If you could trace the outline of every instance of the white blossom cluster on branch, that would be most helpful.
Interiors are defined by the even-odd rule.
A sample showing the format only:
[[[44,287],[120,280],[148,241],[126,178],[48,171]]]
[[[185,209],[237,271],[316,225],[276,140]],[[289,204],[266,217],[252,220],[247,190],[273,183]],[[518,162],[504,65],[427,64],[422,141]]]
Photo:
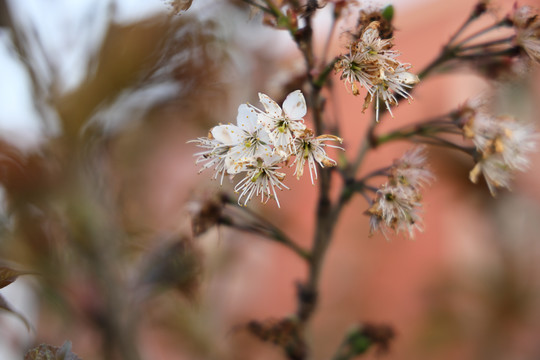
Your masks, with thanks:
[[[235,185],[235,192],[239,193],[238,203],[244,205],[253,197],[260,197],[263,204],[273,197],[280,206],[276,190],[290,189],[284,183],[285,173],[280,171],[288,163],[296,166],[294,174],[299,178],[303,175],[304,167],[307,162],[312,183],[317,179],[317,163],[322,167],[336,166],[336,162],[327,155],[325,147],[341,148],[335,145],[326,144],[325,141],[335,141],[341,143],[343,139],[332,135],[315,136],[313,131],[306,126],[304,120],[307,110],[305,99],[301,91],[297,90],[289,94],[281,107],[267,95],[259,93],[259,98],[264,107],[263,111],[249,104],[243,104],[238,107],[237,124],[219,125],[212,128],[207,137],[202,137],[191,141],[204,150],[195,154],[197,164],[202,163],[201,171],[213,167],[215,179],[220,178],[221,184],[225,175],[232,177],[239,175],[245,176]]]

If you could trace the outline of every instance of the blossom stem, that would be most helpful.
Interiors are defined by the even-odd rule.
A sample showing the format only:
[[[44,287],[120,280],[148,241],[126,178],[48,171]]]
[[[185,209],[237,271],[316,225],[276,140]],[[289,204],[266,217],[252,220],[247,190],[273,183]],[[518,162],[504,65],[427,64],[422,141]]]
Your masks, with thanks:
[[[320,88],[322,88],[326,82],[327,79],[330,74],[334,68],[335,64],[338,60],[340,58],[336,57],[331,62],[326,65],[319,75],[315,80],[313,80],[314,85]]]
[[[491,46],[509,43],[515,38],[515,34],[511,36],[501,39],[495,40],[477,44],[471,45],[465,47],[461,47],[456,50],[458,52],[462,52],[480,48],[484,49]]]
[[[444,48],[440,55],[436,58],[429,64],[418,74],[418,79],[422,80],[430,74],[433,70],[441,65],[446,62],[454,58],[455,54],[453,53],[453,49]]]
[[[388,166],[373,171],[362,177],[359,181],[364,182],[369,179],[373,177],[380,176],[387,176],[388,174],[388,170],[392,168],[392,166]]]
[[[475,60],[488,57],[506,56],[510,56],[519,54],[520,49],[518,46],[506,49],[500,51],[488,52],[481,51],[477,53],[466,55],[461,55],[457,56],[458,59],[463,60]]]
[[[425,138],[419,140],[418,142],[429,145],[447,147],[464,152],[469,155],[474,157],[475,151],[475,147],[464,147],[460,145],[454,143],[446,139],[434,136],[425,136]]]
[[[280,18],[284,16],[282,12],[280,10],[274,3],[272,0],[264,0],[264,1],[268,7],[268,9],[276,18]]]
[[[452,48],[457,49],[458,49],[465,44],[476,38],[502,26],[507,26],[508,24],[508,19],[504,19],[492,25],[478,31],[470,35],[461,41]]]
[[[332,237],[332,233],[337,222],[338,213],[333,206],[330,198],[331,168],[323,168],[320,173],[319,190],[319,196],[316,213],[316,227],[312,246],[308,277],[306,281],[298,285],[298,304],[297,315],[301,323],[305,324],[311,317],[318,303],[318,285],[323,262],[327,249]],[[310,86],[309,99],[308,103],[311,108],[316,134],[324,133],[324,127],[322,115],[322,103],[320,93],[324,78],[313,79],[312,72],[315,68],[315,63],[312,42],[312,30],[311,23],[313,11],[306,11],[305,24],[299,36],[293,37],[304,57],[306,65],[306,71]],[[311,9],[318,9],[318,2],[314,0],[308,0],[307,7]],[[332,69],[328,67],[327,74]]]
[[[461,41],[458,44],[451,46],[451,44],[469,23],[474,17],[471,16],[468,21],[466,21],[458,31],[443,48],[438,57],[434,59],[428,66],[418,74],[419,79],[422,80],[436,68],[445,63],[456,58],[462,59],[464,56],[456,56],[463,49],[468,49],[462,46],[474,39],[490,31],[502,26],[506,26],[508,24],[508,20],[504,19],[490,26],[480,30],[472,34]],[[490,52],[487,56],[498,56]],[[469,47],[476,46],[477,45],[472,45]]]
[[[374,142],[375,142],[376,147],[390,141],[410,138],[416,136],[427,136],[439,133],[444,133],[457,134],[456,130],[456,126],[452,121],[444,120],[449,115],[444,115],[429,121],[425,121],[409,125],[379,136],[375,136]]]
[[[349,166],[348,176],[353,177],[356,173],[361,165],[366,155],[368,150],[375,147],[377,143],[376,142],[376,138],[374,134],[375,126],[376,128],[377,122],[375,116],[374,116],[366,133],[366,135],[359,149],[356,157],[354,161],[350,167]]]
[[[261,235],[277,242],[287,247],[303,259],[309,261],[311,257],[310,253],[297,244],[291,239],[279,228],[245,206],[238,205],[238,203],[233,201],[228,201],[227,203],[237,209],[242,211],[253,219],[255,221],[248,224],[240,224],[236,222],[230,217],[225,217],[221,219],[221,223],[236,229]]]
[[[473,12],[460,27],[451,37],[448,42],[448,46],[453,43],[462,32],[477,18]]]

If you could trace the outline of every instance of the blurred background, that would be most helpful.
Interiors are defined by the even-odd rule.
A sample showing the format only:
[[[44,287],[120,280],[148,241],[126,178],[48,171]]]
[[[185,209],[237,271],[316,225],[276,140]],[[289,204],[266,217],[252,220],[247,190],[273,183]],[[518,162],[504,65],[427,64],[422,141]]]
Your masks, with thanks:
[[[72,340],[73,350],[81,359],[285,359],[282,351],[243,332],[240,326],[252,320],[279,319],[296,310],[296,282],[306,277],[306,265],[289,250],[265,239],[221,226],[192,237],[191,216],[220,190],[233,194],[232,183],[211,180],[211,172],[199,173],[193,155],[198,149],[186,141],[206,135],[212,126],[235,121],[238,104],[249,102],[258,106],[257,92],[264,92],[279,102],[303,81],[303,59],[287,33],[262,25],[260,15],[254,14],[240,1],[195,0],[187,12],[179,11],[188,1],[136,0],[71,1],[67,0],[0,0],[0,262],[12,268],[35,272],[0,290],[15,311],[25,316],[34,328],[29,332],[22,321],[8,312],[0,313],[1,359],[22,359],[25,350],[42,342],[57,346]],[[540,243],[540,154],[532,154],[530,171],[518,174],[512,192],[503,191],[494,200],[484,184],[470,184],[468,174],[473,165],[471,158],[439,148],[429,148],[429,163],[437,179],[423,194],[425,231],[412,240],[369,235],[366,200],[358,196],[348,205],[341,218],[323,270],[320,304],[308,333],[314,360],[330,359],[351,325],[364,322],[389,324],[397,332],[386,359],[540,359]],[[380,131],[448,112],[480,93],[495,97],[498,113],[511,113],[524,120],[538,122],[540,110],[538,64],[522,76],[486,78],[483,68],[474,64],[451,74],[429,77],[415,89],[413,104],[402,103],[380,126]],[[474,2],[466,0],[395,1],[395,41],[401,61],[410,62],[417,73],[439,54],[441,48],[469,14]],[[317,187],[305,178],[298,181],[289,173],[286,182],[292,189],[280,195],[281,207],[251,201],[250,208],[279,225],[304,248],[311,244]],[[363,99],[349,94],[336,75],[332,93],[327,93],[330,121],[340,121],[346,152],[354,155],[371,118],[361,112]],[[398,141],[371,151],[361,173],[389,164],[412,144]],[[342,54],[350,25],[355,23],[356,9],[336,29],[329,55]],[[323,8],[315,18],[317,51],[322,51],[332,13]],[[512,10],[514,0],[493,1],[498,17]],[[495,19],[495,13],[486,15],[484,25]],[[364,358],[379,358],[374,352]]]

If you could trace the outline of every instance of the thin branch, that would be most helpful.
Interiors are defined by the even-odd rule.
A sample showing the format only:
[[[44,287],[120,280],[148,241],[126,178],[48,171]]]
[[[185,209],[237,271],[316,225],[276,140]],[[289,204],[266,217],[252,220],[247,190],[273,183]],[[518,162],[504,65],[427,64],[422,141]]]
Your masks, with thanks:
[[[356,182],[360,182],[362,183],[369,179],[373,177],[382,176],[387,176],[388,174],[388,170],[389,170],[393,167],[391,166],[385,166],[387,167],[380,168],[369,173],[364,176],[359,180]]]
[[[493,46],[507,43],[511,43],[511,42],[515,37],[515,35],[514,35],[501,39],[476,44],[458,48],[456,51],[459,52],[463,52],[476,49],[485,49],[485,48]]]
[[[461,55],[457,56],[457,59],[464,60],[476,60],[490,57],[507,56],[511,56],[519,54],[520,50],[518,46],[506,49],[500,51],[486,52],[482,51],[474,54],[465,55]]]
[[[449,45],[453,43],[460,34],[478,17],[473,15],[475,14],[474,13],[469,16],[456,32],[452,35],[447,44]]]
[[[458,48],[476,38],[487,33],[492,30],[496,29],[502,26],[507,26],[508,24],[508,19],[504,19],[492,25],[478,31],[470,35],[464,39],[454,46],[454,48]]]
[[[228,204],[246,214],[255,221],[247,224],[240,224],[229,217],[224,218],[220,221],[224,224],[239,230],[255,233],[266,237],[271,240],[273,240],[287,247],[298,255],[304,260],[309,261],[311,256],[308,251],[299,246],[278,227],[274,225],[257,213],[249,209],[248,207],[239,205],[235,201],[230,201]]]
[[[474,157],[475,151],[476,151],[474,147],[465,147],[452,142],[446,139],[440,137],[432,136],[422,136],[417,142],[429,145],[437,146],[441,146],[458,150]]]

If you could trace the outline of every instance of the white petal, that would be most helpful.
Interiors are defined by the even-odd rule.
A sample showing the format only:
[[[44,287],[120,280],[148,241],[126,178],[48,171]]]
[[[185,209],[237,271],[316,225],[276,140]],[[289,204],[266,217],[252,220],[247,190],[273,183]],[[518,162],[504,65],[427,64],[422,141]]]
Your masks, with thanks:
[[[237,122],[237,126],[243,130],[244,130],[251,134],[255,132],[260,126],[257,120],[257,114],[254,109],[250,107],[246,104],[241,104],[238,109]]]
[[[282,110],[280,106],[278,104],[265,94],[259,93],[259,97],[260,101],[263,105],[264,106],[267,113],[272,116],[277,118],[282,117]]]
[[[258,136],[259,141],[265,144],[272,144],[272,141],[267,130],[263,127],[261,127],[261,128],[258,132],[257,138]]]
[[[288,95],[283,104],[283,109],[285,113],[289,119],[298,120],[303,118],[307,112],[307,108],[304,96],[300,90],[296,90]]]
[[[269,116],[265,113],[262,113],[258,114],[258,122],[264,126],[268,131],[272,131],[275,127],[276,119]]]
[[[273,151],[270,145],[259,145],[254,155],[255,158],[259,157],[263,158],[271,156],[271,155]]]
[[[395,73],[393,77],[399,82],[406,85],[412,85],[416,84],[420,81],[417,75],[414,74],[409,72],[404,71],[404,72]]]
[[[226,145],[235,145],[242,142],[242,132],[240,128],[234,125],[219,125],[211,129],[212,136],[217,140],[222,143]]]
[[[275,153],[273,154],[265,153],[260,156],[266,166],[271,166],[283,161],[283,157]]]

